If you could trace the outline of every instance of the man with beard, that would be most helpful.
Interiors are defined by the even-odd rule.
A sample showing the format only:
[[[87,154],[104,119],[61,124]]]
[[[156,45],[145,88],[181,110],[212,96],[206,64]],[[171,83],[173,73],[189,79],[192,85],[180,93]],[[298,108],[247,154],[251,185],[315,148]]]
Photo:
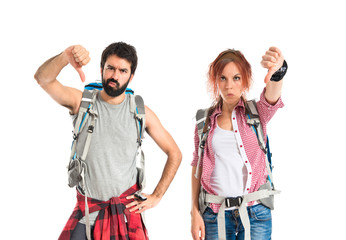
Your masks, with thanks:
[[[158,118],[151,109],[145,106],[145,130],[168,156],[161,178],[152,194],[142,194],[144,198],[134,194],[138,189],[136,162],[137,140],[137,129],[129,109],[130,102],[129,95],[125,93],[127,85],[132,81],[137,65],[137,55],[134,47],[122,42],[118,42],[110,45],[103,51],[101,59],[101,72],[103,89],[98,92],[94,105],[98,115],[89,150],[85,162],[86,166],[85,177],[85,188],[90,212],[89,219],[93,239],[149,239],[140,214],[158,204],[172,181],[179,166],[182,158],[181,153],[174,140],[161,124]],[[68,48],[58,55],[48,60],[40,66],[35,75],[37,82],[51,97],[61,105],[69,109],[71,115],[75,118],[79,111],[83,92],[74,88],[64,86],[56,79],[60,72],[66,65],[71,64],[79,74],[82,81],[85,82],[85,76],[81,68],[90,61],[89,52],[79,44]],[[81,187],[77,187],[77,204],[74,212],[67,223],[59,239],[86,239],[88,234],[88,221],[84,218],[85,200]],[[114,213],[112,204],[117,207],[118,212]],[[106,216],[107,212],[113,213]]]

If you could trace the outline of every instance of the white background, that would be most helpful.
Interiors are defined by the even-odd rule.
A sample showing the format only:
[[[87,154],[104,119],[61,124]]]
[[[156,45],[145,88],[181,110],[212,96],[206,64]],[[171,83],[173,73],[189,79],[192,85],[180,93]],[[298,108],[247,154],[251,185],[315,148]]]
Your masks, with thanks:
[[[67,110],[54,102],[37,84],[33,77],[36,70],[44,61],[74,44],[82,44],[90,51],[91,61],[84,69],[88,83],[100,78],[99,62],[101,53],[106,46],[115,41],[124,41],[135,46],[139,57],[138,69],[130,86],[138,94],[142,95],[146,103],[158,116],[168,131],[172,134],[183,154],[183,160],[176,177],[159,205],[146,213],[150,240],[190,239],[190,189],[191,163],[193,148],[194,114],[198,108],[208,107],[211,102],[206,90],[206,75],[209,63],[224,49],[233,48],[241,50],[253,66],[254,82],[249,98],[258,98],[264,86],[263,81],[266,71],[260,65],[261,57],[270,46],[275,45],[281,49],[288,63],[289,69],[285,79],[282,97],[286,106],[279,110],[268,126],[275,169],[276,187],[283,192],[276,199],[276,208],[273,212],[273,239],[340,239],[343,235],[343,217],[346,213],[344,205],[345,129],[344,79],[346,46],[344,6],[341,1],[126,1],[52,1],[28,1],[20,0],[0,3],[1,42],[0,46],[1,104],[0,127],[1,145],[0,192],[1,210],[0,239],[57,239],[75,205],[75,190],[67,187],[66,166],[68,162],[72,125]],[[147,193],[151,193],[160,177],[165,160],[165,156],[148,135],[144,143],[147,162]],[[82,89],[78,74],[68,65],[57,78],[64,84]]]

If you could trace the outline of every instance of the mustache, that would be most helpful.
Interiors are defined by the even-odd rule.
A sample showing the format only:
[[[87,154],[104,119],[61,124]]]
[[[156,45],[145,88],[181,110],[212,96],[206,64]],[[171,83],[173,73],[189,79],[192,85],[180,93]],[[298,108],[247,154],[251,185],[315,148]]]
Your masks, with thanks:
[[[109,82],[112,82],[116,84],[117,88],[121,87],[120,86],[120,83],[116,80],[114,78],[110,78],[108,79],[107,80],[107,84],[108,86]]]

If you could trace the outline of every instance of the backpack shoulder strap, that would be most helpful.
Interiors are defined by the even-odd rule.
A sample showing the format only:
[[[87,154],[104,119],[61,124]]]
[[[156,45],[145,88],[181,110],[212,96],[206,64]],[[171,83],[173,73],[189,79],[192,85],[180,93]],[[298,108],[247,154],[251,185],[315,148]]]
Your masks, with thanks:
[[[260,120],[259,115],[257,109],[256,101],[254,100],[248,100],[245,105],[246,109],[246,113],[247,123],[252,126],[256,134],[260,148],[266,153],[267,150],[266,149],[265,139],[262,126]]]
[[[140,146],[143,138],[144,138],[145,122],[145,107],[143,99],[140,95],[135,95],[129,94],[130,100],[130,112],[134,114],[134,117],[136,121],[138,141],[138,142]]]
[[[195,178],[198,178],[199,166],[200,168],[201,161],[205,146],[206,140],[208,136],[210,128],[209,126],[207,130],[204,134],[203,131],[207,117],[208,111],[209,109],[207,108],[205,109],[199,109],[196,113],[196,122],[198,133],[199,139],[200,141],[198,151],[198,162],[196,167]]]
[[[70,160],[68,168],[69,169],[68,173],[69,173],[68,179],[69,181],[68,186],[73,187],[80,183],[83,191],[85,195],[85,207],[86,229],[86,234],[88,239],[90,239],[90,230],[89,213],[89,209],[87,200],[87,196],[85,184],[85,175],[86,167],[85,160],[88,153],[91,141],[92,134],[94,130],[95,123],[98,115],[93,106],[96,99],[97,94],[100,89],[94,86],[89,86],[91,88],[85,87],[82,97],[78,114],[74,124],[73,139]],[[77,156],[76,147],[78,139],[79,134],[83,129],[87,121],[86,120],[89,116],[91,120],[87,130],[87,136],[84,145],[83,151],[81,156]],[[69,167],[74,166],[73,162],[79,162],[80,168],[75,169],[78,171],[77,175],[73,174],[74,170]]]
[[[94,91],[86,90],[86,88],[83,92],[79,110],[77,117],[74,123],[74,134],[78,134],[82,128],[83,123],[86,116],[86,113],[93,103],[94,99]]]
[[[137,113],[136,111],[137,117],[139,119],[137,119],[140,123],[139,127],[140,127],[139,131],[140,133],[140,137],[141,139],[144,138],[145,124],[145,107],[143,99],[140,95],[135,95],[135,101],[137,109]]]
[[[92,115],[97,115],[94,110],[93,107],[94,102],[96,98],[98,90],[92,90],[92,91],[85,89],[83,93],[78,114],[74,123],[73,137],[73,141],[72,146],[70,159],[73,160],[75,156],[76,150],[76,142],[80,133],[84,127],[87,121],[86,120],[89,114]],[[91,124],[89,127],[88,131],[89,131],[93,130],[94,124],[93,126],[94,122],[93,120]],[[84,156],[87,153],[83,153]]]
[[[203,132],[203,130],[207,116],[208,110],[208,108],[204,109],[199,109],[196,113],[196,122],[198,131],[198,135],[201,136]]]
[[[137,130],[137,139],[138,145],[137,154],[140,154],[140,168],[136,168],[138,169],[138,181],[140,188],[140,190],[136,192],[140,197],[141,190],[145,187],[146,183],[145,168],[145,158],[144,153],[141,147],[142,143],[142,139],[144,138],[145,124],[146,120],[145,115],[145,107],[143,99],[140,95],[137,95],[129,94],[130,100],[130,112],[133,113],[136,124]]]
[[[255,100],[250,100],[245,103],[246,108],[246,113],[247,123],[252,126],[256,134],[260,148],[264,151],[266,156],[266,161],[265,159],[269,180],[273,185],[273,179],[271,161],[271,155],[269,147],[269,142],[268,135],[265,140],[265,138],[259,116],[257,108],[257,105]]]

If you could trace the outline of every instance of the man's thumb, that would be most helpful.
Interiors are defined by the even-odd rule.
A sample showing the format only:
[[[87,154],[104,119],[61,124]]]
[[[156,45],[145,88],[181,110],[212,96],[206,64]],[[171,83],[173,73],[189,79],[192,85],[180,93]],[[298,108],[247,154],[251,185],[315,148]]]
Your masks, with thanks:
[[[80,77],[82,82],[85,82],[85,76],[84,72],[83,72],[81,67],[77,67],[79,68],[76,68],[76,70],[78,73]]]

